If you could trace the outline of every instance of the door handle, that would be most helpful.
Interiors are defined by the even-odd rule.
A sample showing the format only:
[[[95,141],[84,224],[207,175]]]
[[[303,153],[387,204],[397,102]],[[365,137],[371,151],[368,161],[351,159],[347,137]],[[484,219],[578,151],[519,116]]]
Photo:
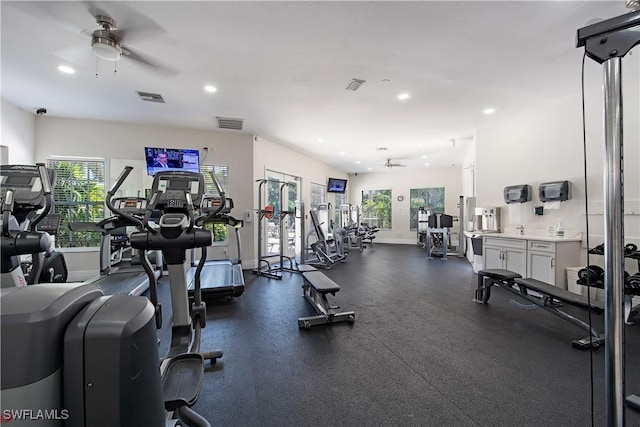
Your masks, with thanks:
[[[552,257],[550,260],[550,267],[553,268],[554,266],[554,260]]]

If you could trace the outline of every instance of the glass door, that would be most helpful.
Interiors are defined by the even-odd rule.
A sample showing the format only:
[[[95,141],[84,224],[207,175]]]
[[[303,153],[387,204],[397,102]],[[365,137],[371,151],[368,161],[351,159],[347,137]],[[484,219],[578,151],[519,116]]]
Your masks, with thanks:
[[[295,176],[270,170],[266,170],[266,177],[267,181],[266,188],[266,205],[273,207],[274,213],[273,218],[268,220],[265,229],[264,243],[266,244],[265,253],[276,255],[280,252],[280,237],[282,229],[283,243],[282,252],[284,256],[295,257],[295,202],[298,198],[300,193],[300,185],[301,179]],[[283,223],[281,229],[281,220]]]

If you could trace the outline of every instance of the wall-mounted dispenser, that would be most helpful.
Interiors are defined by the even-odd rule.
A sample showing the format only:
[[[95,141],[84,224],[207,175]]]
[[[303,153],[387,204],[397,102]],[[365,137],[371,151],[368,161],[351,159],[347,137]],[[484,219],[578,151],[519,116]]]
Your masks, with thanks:
[[[505,187],[503,191],[504,199],[505,203],[509,204],[514,203],[523,203],[527,202],[531,200],[531,196],[532,190],[531,185],[514,185]]]
[[[561,201],[565,201],[571,199],[571,186],[569,181],[557,181],[553,182],[541,183],[539,186],[539,197],[542,202]]]

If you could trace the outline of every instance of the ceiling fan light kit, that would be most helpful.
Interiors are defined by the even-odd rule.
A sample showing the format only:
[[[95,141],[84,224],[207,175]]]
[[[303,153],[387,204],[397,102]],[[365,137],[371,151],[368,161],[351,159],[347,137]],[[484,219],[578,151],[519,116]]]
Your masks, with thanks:
[[[99,58],[110,61],[118,61],[122,54],[122,49],[109,35],[108,31],[102,30],[96,30],[93,34],[91,45],[94,53]]]

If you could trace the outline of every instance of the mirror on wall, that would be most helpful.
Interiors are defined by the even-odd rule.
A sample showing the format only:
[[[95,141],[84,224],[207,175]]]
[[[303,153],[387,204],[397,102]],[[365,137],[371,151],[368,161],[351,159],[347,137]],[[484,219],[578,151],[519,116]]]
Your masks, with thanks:
[[[126,166],[132,166],[133,169],[123,184],[115,195],[115,197],[145,197],[145,189],[151,188],[153,178],[147,174],[146,165],[145,160],[115,159],[110,159],[110,170],[109,189],[113,186],[120,175]]]

